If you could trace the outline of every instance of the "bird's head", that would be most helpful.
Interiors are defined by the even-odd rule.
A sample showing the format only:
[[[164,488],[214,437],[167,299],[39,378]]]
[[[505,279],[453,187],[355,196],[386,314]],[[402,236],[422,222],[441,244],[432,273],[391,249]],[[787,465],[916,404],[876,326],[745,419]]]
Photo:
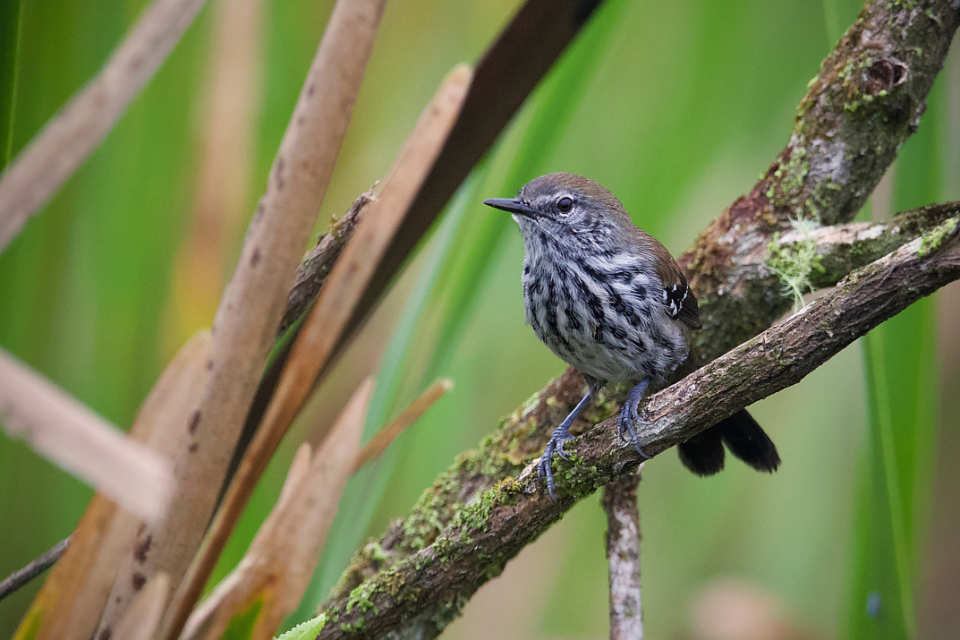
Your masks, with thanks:
[[[581,176],[567,173],[553,173],[536,178],[522,187],[517,197],[510,199],[486,199],[483,204],[512,213],[527,240],[542,234],[561,242],[585,242],[593,244],[616,242],[634,226],[620,201],[609,191],[599,184]]]

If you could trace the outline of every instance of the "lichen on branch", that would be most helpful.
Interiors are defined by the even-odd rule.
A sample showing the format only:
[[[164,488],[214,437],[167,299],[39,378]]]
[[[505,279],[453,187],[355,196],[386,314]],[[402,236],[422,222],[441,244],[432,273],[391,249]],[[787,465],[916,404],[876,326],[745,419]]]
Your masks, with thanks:
[[[612,480],[632,471],[640,461],[632,443],[618,439],[613,417],[567,445],[574,464],[557,462],[557,504],[544,492],[532,461],[514,478],[505,479],[456,508],[455,516],[432,536],[433,542],[376,573],[351,591],[362,592],[369,611],[377,611],[369,617],[349,606],[350,597],[336,599],[324,609],[331,622],[317,638],[378,637],[415,624],[420,637],[434,637],[480,585],[501,572],[506,562],[558,520],[576,502]],[[642,408],[651,423],[638,431],[642,446],[647,455],[657,455],[750,404],[794,384],[872,328],[946,284],[960,278],[959,218],[949,218],[935,229],[849,275],[833,290],[781,323],[650,398]]]

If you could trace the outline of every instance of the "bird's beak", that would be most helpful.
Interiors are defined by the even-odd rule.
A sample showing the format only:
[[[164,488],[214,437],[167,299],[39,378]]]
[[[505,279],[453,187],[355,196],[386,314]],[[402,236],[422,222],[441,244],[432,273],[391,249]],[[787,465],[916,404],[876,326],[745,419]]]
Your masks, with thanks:
[[[537,213],[536,209],[515,198],[513,199],[487,199],[483,201],[485,205],[519,215],[530,217],[536,217]]]

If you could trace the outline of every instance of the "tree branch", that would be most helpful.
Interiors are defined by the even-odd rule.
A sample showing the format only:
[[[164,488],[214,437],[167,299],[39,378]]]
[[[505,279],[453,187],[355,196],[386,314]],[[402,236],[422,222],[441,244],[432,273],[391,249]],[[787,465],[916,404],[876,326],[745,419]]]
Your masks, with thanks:
[[[614,418],[610,418],[568,445],[574,465],[561,464],[557,472],[559,500],[555,505],[542,489],[534,463],[527,464],[515,479],[509,477],[490,489],[477,492],[467,504],[457,506],[452,519],[435,534],[432,543],[375,575],[345,595],[339,595],[324,608],[329,621],[318,638],[377,637],[414,626],[423,638],[437,635],[482,583],[499,574],[510,559],[552,525],[576,502],[616,478],[635,469],[639,459],[632,443],[618,441]],[[836,288],[791,317],[650,398],[642,409],[651,423],[639,431],[642,450],[652,457],[700,432],[742,408],[794,384],[870,329],[960,276],[960,251],[955,240],[960,228],[960,218],[954,216],[930,232],[846,277]],[[414,515],[404,523],[403,534],[408,542],[417,521]],[[523,414],[530,419],[543,403],[539,403]],[[429,490],[419,506],[430,500]]]
[[[465,502],[475,501],[480,492],[522,472],[526,461],[539,455],[552,430],[582,396],[584,385],[581,377],[571,368],[536,394],[504,420],[500,428],[483,439],[478,449],[466,452],[426,490],[406,520],[396,520],[380,540],[366,546],[347,569],[324,608],[334,608],[349,600],[351,592],[365,581],[381,572],[389,573],[396,564],[434,543],[444,526],[456,519]],[[951,216],[960,216],[960,202],[926,207],[897,215],[888,223],[856,223],[822,228],[811,233],[818,241],[818,252],[822,257],[822,263],[834,267],[820,276],[823,287],[834,284],[846,274],[842,269],[845,264],[853,269],[885,255],[884,251],[897,248],[935,229]],[[767,289],[778,286],[776,278],[765,266],[764,250],[758,249],[736,269],[738,278],[731,287],[738,291],[765,280]],[[618,396],[614,393],[601,395],[597,402],[586,410],[573,429],[586,427],[614,413]],[[779,246],[789,248],[795,239],[786,233]],[[703,322],[714,322],[716,317],[704,315]]]
[[[692,360],[701,365],[760,332],[789,309],[789,300],[769,295],[771,281],[744,282],[737,273],[746,255],[767,244],[789,219],[810,219],[826,224],[849,222],[872,192],[904,142],[916,131],[930,88],[942,65],[960,20],[960,6],[948,0],[896,3],[883,0],[869,2],[823,64],[798,108],[791,139],[751,191],[728,207],[678,260],[697,295],[702,315],[712,318],[695,337]]]
[[[769,294],[779,286],[779,279],[767,263],[771,247],[789,246],[791,217],[834,223],[850,220],[886,170],[900,145],[914,132],[932,82],[943,61],[960,18],[956,4],[943,0],[903,4],[870,2],[827,60],[800,106],[790,142],[748,195],[735,201],[680,259],[700,301],[704,327],[695,340],[691,361],[701,366],[773,324],[790,306],[789,299]],[[478,451],[467,452],[425,492],[406,521],[397,521],[379,542],[369,544],[346,571],[325,608],[332,620],[321,636],[332,637],[342,631],[376,635],[389,629],[434,636],[459,610],[478,585],[496,573],[516,551],[511,532],[497,529],[504,537],[473,556],[473,570],[464,564],[460,582],[445,585],[446,592],[423,591],[431,576],[408,570],[434,558],[445,558],[454,541],[447,535],[477,517],[489,528],[497,492],[518,483],[507,478],[521,473],[525,461],[540,453],[551,431],[581,397],[584,383],[574,371],[568,370],[505,420],[500,429],[483,440]],[[954,204],[914,212],[886,227],[857,225],[813,230],[824,271],[810,274],[812,283],[825,287],[851,269],[910,240],[957,210]],[[375,629],[360,622],[364,615],[348,603],[386,586],[404,622],[380,620],[396,613],[379,608]],[[622,395],[613,389],[585,414],[579,425],[590,424],[612,413]],[[527,543],[554,519],[538,512],[524,524],[537,533],[520,536]],[[694,430],[662,442],[663,448],[693,434]],[[590,469],[589,464],[574,468],[573,476]],[[534,487],[527,474],[523,476],[524,486]]]
[[[637,501],[637,490],[643,463],[637,470],[623,475],[603,488],[602,505],[607,516],[608,528],[605,538],[610,587],[610,640],[643,640],[641,600],[640,546],[639,512]]]

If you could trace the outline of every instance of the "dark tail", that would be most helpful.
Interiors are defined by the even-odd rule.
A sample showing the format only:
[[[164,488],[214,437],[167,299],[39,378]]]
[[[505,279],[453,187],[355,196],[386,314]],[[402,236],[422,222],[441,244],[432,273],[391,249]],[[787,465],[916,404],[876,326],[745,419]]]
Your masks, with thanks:
[[[751,415],[744,409],[730,416],[712,427],[682,443],[678,447],[679,456],[683,464],[694,473],[701,476],[713,475],[724,468],[724,443],[732,454],[756,470],[771,473],[778,468],[780,461],[775,445]]]

